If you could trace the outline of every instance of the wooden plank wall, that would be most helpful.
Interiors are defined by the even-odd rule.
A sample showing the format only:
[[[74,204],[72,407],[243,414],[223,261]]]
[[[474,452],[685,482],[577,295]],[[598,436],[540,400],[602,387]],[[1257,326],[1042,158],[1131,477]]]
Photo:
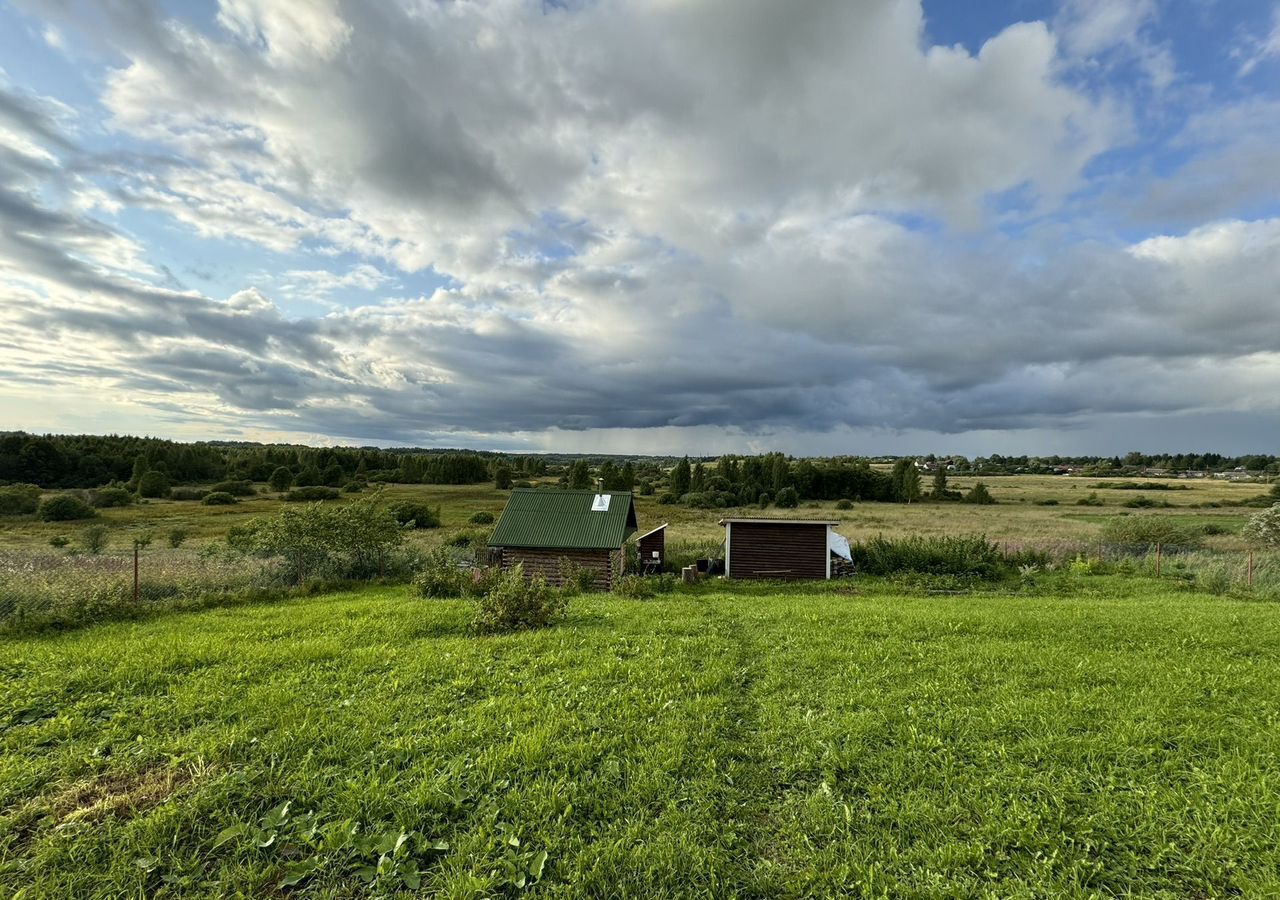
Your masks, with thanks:
[[[640,565],[643,572],[646,565],[655,565],[660,572],[665,562],[665,536],[667,528],[663,528],[640,539],[637,544]],[[658,551],[658,557],[653,556],[654,551]]]
[[[827,526],[823,524],[785,524],[736,522],[731,524],[729,574],[733,579],[826,579]]]
[[[611,590],[615,579],[620,572],[621,551],[595,550],[557,550],[522,548],[502,548],[502,569],[509,569],[520,563],[527,578],[540,573],[551,585],[562,586],[561,569],[561,559],[568,559],[578,566],[596,573],[596,590]]]

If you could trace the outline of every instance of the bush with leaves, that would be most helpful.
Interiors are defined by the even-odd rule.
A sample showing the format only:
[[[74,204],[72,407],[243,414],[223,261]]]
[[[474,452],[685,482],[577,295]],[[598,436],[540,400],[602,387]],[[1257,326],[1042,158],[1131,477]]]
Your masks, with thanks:
[[[17,515],[24,515],[35,513],[39,505],[41,490],[38,486],[31,484],[16,484],[0,487],[0,516]]]
[[[562,590],[573,595],[594,590],[597,582],[597,573],[592,569],[579,565],[567,557],[562,557],[558,563],[558,568]]]
[[[96,514],[92,507],[83,500],[72,494],[59,494],[41,501],[37,510],[37,518],[43,521],[70,521],[94,518]]]
[[[793,487],[787,486],[782,488],[778,491],[774,500],[774,504],[777,508],[786,509],[793,509],[799,507],[799,496],[797,490]]]
[[[231,481],[224,481],[213,485],[210,489],[211,492],[216,492],[227,493],[237,497],[254,496],[257,492],[252,482],[248,480],[235,480]]]
[[[840,499],[835,503],[834,508],[843,511],[852,509],[854,504],[850,499]]]
[[[316,503],[297,508],[286,508],[274,517],[256,519],[233,531],[227,540],[236,548],[263,556],[280,558],[288,564],[294,583],[300,583],[312,574],[341,578],[369,578],[384,573],[389,554],[404,542],[404,531],[382,502],[379,494],[373,494],[339,506],[328,506]]]
[[[202,500],[210,492],[204,489],[180,488],[174,488],[170,494],[169,499],[177,501],[198,501]]]
[[[70,543],[70,539],[64,535],[57,535],[49,539],[49,545],[56,549],[61,549],[67,547]]]
[[[427,556],[413,580],[414,585],[420,596],[430,599],[444,599],[461,597],[466,591],[466,580],[469,574],[466,570],[462,569],[446,547],[438,547]]]
[[[494,516],[491,512],[485,511],[479,511],[469,516],[468,523],[475,525],[482,525],[493,524],[495,520]]]
[[[137,482],[137,495],[145,498],[167,498],[171,490],[170,480],[162,471],[150,470],[140,476]]]
[[[279,492],[287,491],[293,483],[293,473],[288,467],[280,466],[273,471],[269,477],[268,482],[268,486],[272,491]]]
[[[201,501],[202,505],[216,506],[217,505],[232,505],[239,502],[237,498],[231,493],[219,491],[210,491]]]
[[[547,627],[562,618],[568,608],[568,597],[551,587],[540,574],[526,579],[521,565],[517,565],[494,576],[485,593],[478,598],[473,624],[478,632],[488,634]]]
[[[962,502],[969,504],[982,505],[991,505],[997,502],[982,482],[978,482],[962,497]]]
[[[108,486],[89,492],[89,504],[95,508],[107,508],[126,507],[132,505],[136,500],[136,496],[125,488],[118,486]]]
[[[1085,497],[1076,500],[1074,505],[1083,506],[1099,507],[1104,506],[1104,502],[1099,498],[1096,492],[1092,492]]]
[[[287,493],[283,499],[289,502],[317,502],[338,499],[339,495],[338,491],[328,487],[318,486],[307,486],[293,489]]]
[[[1266,510],[1250,517],[1240,533],[1248,541],[1254,545],[1270,549],[1280,549],[1280,502]]]
[[[82,530],[80,544],[86,552],[92,555],[99,555],[106,546],[108,538],[108,529],[103,525],[92,525]]]
[[[168,545],[172,548],[176,549],[181,547],[188,537],[188,533],[185,529],[179,528],[175,528],[170,530],[167,536]]]
[[[431,529],[439,527],[441,522],[439,508],[434,508],[424,502],[403,500],[393,503],[389,508],[392,515],[401,525],[419,529]]]

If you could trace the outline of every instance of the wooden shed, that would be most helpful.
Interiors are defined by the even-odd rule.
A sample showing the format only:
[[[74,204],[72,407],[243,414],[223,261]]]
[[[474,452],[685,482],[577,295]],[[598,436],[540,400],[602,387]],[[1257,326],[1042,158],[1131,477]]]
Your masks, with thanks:
[[[848,543],[832,529],[840,523],[836,520],[742,517],[719,520],[725,531],[725,575],[732,578],[749,579],[830,579],[832,572],[832,552],[843,555],[848,553]]]
[[[596,586],[609,591],[625,565],[624,543],[636,530],[636,516],[631,492],[598,493],[590,490],[527,489],[513,490],[488,544],[500,554],[502,568],[509,569],[520,563],[526,575],[542,574],[551,584],[562,584],[563,559],[596,573]]]
[[[662,573],[665,563],[665,536],[668,523],[663,524],[637,538],[637,546],[640,572],[645,575]]]

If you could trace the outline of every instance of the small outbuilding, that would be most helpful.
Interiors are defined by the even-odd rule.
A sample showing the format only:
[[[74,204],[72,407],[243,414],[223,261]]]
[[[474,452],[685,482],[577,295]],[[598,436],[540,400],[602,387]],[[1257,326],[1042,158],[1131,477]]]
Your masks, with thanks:
[[[747,579],[828,579],[832,577],[832,558],[849,560],[850,552],[847,540],[833,530],[840,523],[835,520],[770,518],[762,517],[736,517],[719,520],[725,531],[725,575],[732,578]]]
[[[632,495],[628,492],[600,493],[588,490],[532,489],[524,488],[513,491],[489,541],[505,570],[521,564],[527,577],[540,574],[553,584],[561,585],[563,560],[596,573],[596,585],[608,591],[622,572],[625,561],[624,544],[638,528]]]
[[[640,573],[645,575],[660,574],[663,570],[665,562],[665,535],[668,524],[664,523],[637,538],[637,547]]]

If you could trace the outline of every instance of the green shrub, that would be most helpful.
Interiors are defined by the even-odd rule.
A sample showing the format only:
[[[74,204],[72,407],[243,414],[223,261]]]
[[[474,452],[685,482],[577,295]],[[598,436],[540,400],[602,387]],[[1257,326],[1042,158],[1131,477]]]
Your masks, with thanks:
[[[762,492],[757,502],[760,509],[767,509],[772,499],[768,492]]]
[[[494,576],[485,593],[478,598],[473,624],[477,632],[489,634],[546,627],[561,619],[568,608],[568,598],[551,587],[540,574],[526,580],[521,565]]]
[[[494,524],[495,518],[492,513],[485,511],[479,511],[469,516],[469,524],[480,525]]]
[[[618,596],[633,599],[648,599],[653,597],[656,593],[654,585],[650,584],[650,579],[637,575],[626,575],[619,579],[613,587],[613,593]]]
[[[358,493],[363,490],[365,485],[358,481],[353,480],[346,483],[343,488],[343,491],[347,493]]]
[[[217,491],[210,491],[201,501],[202,505],[231,505],[239,502],[233,494],[227,492]]]
[[[1172,505],[1168,501],[1152,499],[1142,495],[1129,499],[1120,504],[1123,508],[1170,508]]]
[[[1250,517],[1241,532],[1245,539],[1255,545],[1272,549],[1280,547],[1280,502],[1266,510]]]
[[[594,570],[579,565],[567,557],[562,557],[559,561],[559,574],[562,585],[562,590],[572,595],[592,591],[596,585],[597,576]]]
[[[257,492],[252,482],[248,480],[221,481],[210,488],[210,493],[226,493],[236,497],[251,496],[255,495]]]
[[[116,486],[108,486],[89,492],[89,504],[95,508],[105,508],[126,507],[134,503],[136,499],[135,495],[125,488]]]
[[[283,492],[288,490],[293,483],[293,473],[289,468],[281,466],[276,468],[271,474],[268,480],[268,485],[274,492]]]
[[[41,490],[38,486],[31,484],[15,484],[0,488],[0,516],[19,515],[25,515],[35,513],[39,505]]]
[[[201,501],[210,492],[203,489],[181,488],[176,488],[171,491],[169,499],[180,501]]]
[[[165,498],[169,496],[171,489],[169,478],[163,472],[152,470],[142,474],[137,483],[137,490],[138,496],[148,498]]]
[[[1075,505],[1081,506],[1100,507],[1105,503],[1098,497],[1096,492],[1092,492],[1086,497],[1080,498],[1075,501]]]
[[[99,555],[107,544],[108,534],[107,528],[102,525],[93,525],[84,529],[81,535],[81,543],[85,551],[93,555]]]
[[[1049,498],[1034,501],[1034,505],[1043,506],[1055,506],[1059,505],[1059,501],[1057,499]]]
[[[1108,543],[1137,546],[1148,546],[1158,544],[1190,548],[1199,547],[1202,543],[1202,533],[1196,527],[1183,524],[1168,516],[1150,515],[1146,516],[1116,516],[1107,521],[1102,529],[1103,540]]]
[[[848,499],[840,499],[835,504],[835,509],[840,510],[848,510],[852,509],[854,505],[852,501]]]
[[[799,507],[799,495],[794,487],[787,486],[780,489],[777,493],[773,502],[776,507],[782,509],[793,509]]]
[[[331,488],[320,486],[306,486],[293,489],[287,493],[283,499],[289,502],[315,502],[333,500],[339,498],[339,492]]]
[[[970,504],[981,505],[992,505],[997,502],[982,482],[978,482],[962,497],[962,502]]]
[[[182,546],[188,536],[188,532],[184,529],[180,528],[175,528],[170,530],[167,536],[168,545],[172,548],[176,549]]]
[[[49,539],[49,545],[57,549],[64,548],[70,544],[70,539],[63,535],[57,535]]]
[[[878,576],[906,573],[971,576],[995,579],[1009,569],[998,546],[984,537],[944,536],[918,536],[896,539],[881,536],[851,546],[854,564],[860,573]]]
[[[440,547],[432,551],[426,558],[413,580],[417,592],[424,598],[435,599],[460,597],[464,594],[466,573],[459,566],[446,548]]]
[[[83,500],[71,494],[59,494],[41,501],[37,511],[37,517],[43,521],[69,521],[93,518],[96,514],[90,505]]]
[[[403,526],[410,526],[416,529],[429,529],[439,527],[441,522],[439,508],[434,508],[425,503],[417,501],[400,501],[390,505],[389,509],[393,517]]]

